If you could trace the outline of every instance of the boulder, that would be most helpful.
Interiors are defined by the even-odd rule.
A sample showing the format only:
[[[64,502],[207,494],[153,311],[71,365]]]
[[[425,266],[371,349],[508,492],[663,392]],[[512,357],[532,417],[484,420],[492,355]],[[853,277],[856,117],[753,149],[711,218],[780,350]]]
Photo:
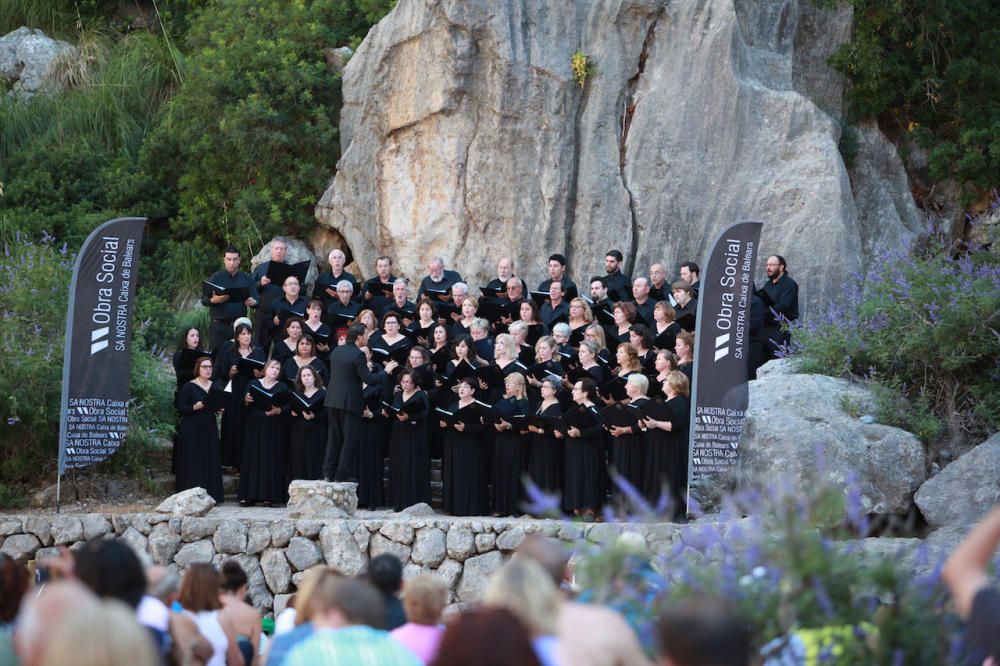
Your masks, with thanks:
[[[357,509],[356,483],[327,482],[320,480],[295,480],[289,485],[288,518],[314,518],[318,519],[343,518],[353,514]]]
[[[134,527],[130,525],[124,532],[120,538],[127,544],[138,554],[145,554],[147,550],[148,541],[147,537]]]
[[[400,512],[410,516],[421,517],[431,516],[435,515],[435,510],[429,505],[422,502],[405,508]]]
[[[52,538],[54,545],[69,545],[82,540],[84,535],[82,522],[79,517],[62,515],[55,517],[52,521]]]
[[[24,524],[23,531],[35,535],[43,545],[49,545],[52,543],[51,538],[51,518],[44,516],[30,516],[24,520]]]
[[[240,554],[246,552],[247,540],[247,526],[238,520],[225,520],[219,525],[214,534],[213,539],[213,543],[217,552],[224,554]]]
[[[457,586],[456,593],[459,600],[466,603],[478,601],[489,582],[489,577],[504,564],[503,555],[498,551],[494,551],[467,559],[464,564],[462,576]]]
[[[483,553],[494,549],[497,545],[497,536],[491,532],[483,532],[475,535],[475,544],[477,553]]]
[[[445,584],[449,590],[454,590],[457,581],[462,572],[463,568],[461,563],[449,559],[444,561],[435,571]]]
[[[254,607],[263,614],[269,613],[273,606],[273,597],[268,588],[259,561],[254,555],[239,554],[227,558],[222,556],[222,561],[228,559],[235,560],[242,567],[248,578],[248,594]]]
[[[178,551],[181,541],[180,535],[172,532],[167,524],[162,523],[155,526],[148,539],[148,550],[154,564],[165,566],[173,562],[173,560]]]
[[[408,544],[412,543],[414,536],[414,529],[412,524],[402,521],[391,521],[384,524],[379,530],[380,534],[387,538],[402,544]]]
[[[296,571],[304,571],[322,562],[323,560],[323,553],[314,541],[301,537],[294,537],[290,541],[285,554],[288,560]]]
[[[58,79],[55,74],[60,61],[71,59],[77,55],[77,49],[67,42],[53,39],[40,30],[22,27],[0,37],[0,79],[4,80],[13,95],[21,97],[28,97],[38,92],[57,89]]]
[[[185,569],[194,563],[203,562],[211,563],[216,552],[211,539],[206,538],[190,543],[186,543],[182,546],[174,557],[174,561],[180,568]]]
[[[292,521],[280,520],[271,523],[271,543],[273,547],[282,548],[287,546],[290,540],[295,534],[295,525]]]
[[[912,434],[897,428],[878,424],[866,424],[844,412],[843,404],[873,404],[873,397],[862,385],[842,379],[809,374],[772,374],[749,383],[749,406],[741,440],[737,475],[743,482],[764,487],[774,487],[776,483],[785,484],[791,489],[806,492],[818,481],[844,486],[853,478],[860,492],[862,510],[868,513],[887,514],[907,513],[914,493],[926,477],[924,449],[919,440]]]
[[[260,564],[263,576],[270,591],[276,595],[287,592],[291,581],[292,572],[285,555],[279,548],[269,548],[262,553],[260,560]]]
[[[519,546],[525,537],[525,531],[523,527],[519,526],[513,526],[500,534],[496,539],[496,546],[503,551],[513,551]]]
[[[277,617],[287,606],[293,594],[274,594],[273,608],[274,616]]]
[[[447,554],[446,538],[443,530],[431,527],[425,527],[417,530],[411,553],[411,558],[414,563],[421,565],[437,566],[443,562]]]
[[[7,536],[0,547],[0,552],[14,560],[22,563],[30,560],[36,551],[41,548],[41,543],[38,538],[31,534],[14,534],[16,535]]]
[[[214,534],[220,523],[219,519],[196,517],[184,517],[181,522],[181,536],[183,540],[187,542],[200,540],[206,537],[210,537]]]
[[[87,514],[82,517],[83,538],[88,540],[106,535],[113,532],[112,525],[106,516],[95,514]]]
[[[324,558],[327,564],[344,574],[350,576],[356,575],[362,572],[365,566],[366,560],[345,520],[338,520],[324,526],[320,532],[320,541]]]
[[[819,10],[808,0],[774,3],[721,0],[687,3],[641,0],[613,3],[498,3],[487,0],[442,0],[433,3],[401,2],[371,30],[343,70],[342,151],[333,180],[316,207],[317,221],[339,233],[362,268],[371,272],[378,254],[394,257],[396,275],[419,279],[430,256],[441,255],[475,285],[492,277],[497,258],[510,253],[520,274],[532,285],[545,277],[541,255],[561,250],[569,259],[569,274],[577,280],[598,271],[608,247],[624,251],[626,272],[645,275],[652,261],[665,261],[670,273],[686,258],[703,263],[712,241],[725,226],[743,217],[765,221],[761,247],[779,249],[797,274],[803,309],[839,297],[842,278],[864,265],[869,239],[859,222],[880,227],[886,200],[901,201],[909,194],[899,161],[865,160],[883,171],[886,196],[855,196],[839,147],[843,80],[825,61],[851,33],[850,9]],[[574,77],[570,58],[578,51],[594,66],[582,85]],[[878,234],[911,236],[898,213]],[[712,206],[705,206],[705,190],[711,190]]]
[[[372,535],[369,551],[369,556],[373,558],[386,553],[394,554],[404,565],[409,559],[412,548],[408,545],[402,544],[387,538],[380,533]]]
[[[317,520],[299,520],[295,522],[297,534],[309,538],[313,538],[317,536],[323,527],[323,523]]]
[[[1000,434],[999,432],[955,460],[921,486],[915,496],[916,503],[927,522],[933,528],[952,526],[967,527],[977,522],[994,506],[1000,503]]]
[[[475,554],[476,550],[474,535],[470,528],[462,525],[453,524],[448,531],[446,540],[448,556],[457,561],[462,562],[467,558]]]
[[[22,529],[22,521],[18,518],[0,518],[0,537],[5,537],[14,534],[21,533]]]
[[[181,516],[204,516],[215,506],[216,502],[203,488],[195,487],[172,495],[163,501],[155,510],[156,512]]]
[[[260,522],[256,522],[251,524],[248,530],[246,552],[248,554],[257,554],[261,552],[270,545],[271,537],[271,533],[270,526],[266,523]]]

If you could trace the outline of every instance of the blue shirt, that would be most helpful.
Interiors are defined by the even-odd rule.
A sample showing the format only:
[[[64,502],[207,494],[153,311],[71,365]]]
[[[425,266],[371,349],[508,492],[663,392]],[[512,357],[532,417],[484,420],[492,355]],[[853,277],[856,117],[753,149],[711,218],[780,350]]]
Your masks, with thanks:
[[[360,625],[356,625],[339,629],[318,631],[311,637],[290,652],[285,662],[289,666],[313,666],[320,663],[326,666],[423,666],[411,651],[395,640],[387,632]]]
[[[288,632],[274,637],[271,643],[268,654],[267,666],[283,666],[290,652],[313,635],[316,632],[311,622],[307,622],[297,626]]]

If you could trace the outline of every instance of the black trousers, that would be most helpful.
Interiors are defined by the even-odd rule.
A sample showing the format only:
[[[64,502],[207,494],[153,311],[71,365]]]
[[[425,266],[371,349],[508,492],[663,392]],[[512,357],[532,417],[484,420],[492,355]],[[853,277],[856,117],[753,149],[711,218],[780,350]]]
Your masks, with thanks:
[[[358,452],[360,444],[361,424],[361,415],[343,409],[331,408],[328,423],[328,437],[323,466],[323,472],[324,478],[339,481],[357,481],[359,477],[358,460]]]

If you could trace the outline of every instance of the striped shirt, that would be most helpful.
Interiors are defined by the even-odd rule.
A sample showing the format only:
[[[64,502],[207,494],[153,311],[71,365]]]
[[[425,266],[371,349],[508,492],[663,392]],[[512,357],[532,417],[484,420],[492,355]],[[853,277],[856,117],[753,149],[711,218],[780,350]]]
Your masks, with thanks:
[[[360,625],[355,625],[339,629],[319,631],[290,652],[285,662],[289,666],[313,666],[321,664],[325,666],[421,666],[421,663],[411,651],[395,640],[387,632]]]

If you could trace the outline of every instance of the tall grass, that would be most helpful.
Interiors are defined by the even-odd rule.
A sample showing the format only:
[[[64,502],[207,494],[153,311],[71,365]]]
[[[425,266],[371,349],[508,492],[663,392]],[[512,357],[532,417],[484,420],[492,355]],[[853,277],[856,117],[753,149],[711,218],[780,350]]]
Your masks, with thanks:
[[[173,59],[163,40],[149,33],[133,33],[116,42],[101,33],[91,32],[83,35],[78,44],[82,57],[60,63],[54,75],[75,86],[55,96],[38,95],[25,101],[0,100],[0,161],[19,151],[38,145],[65,144],[126,156],[135,161],[156,112],[168,97],[177,78]]]
[[[73,0],[0,0],[0,36],[23,26],[44,31],[51,36],[65,36],[73,32],[77,25],[77,15]]]

